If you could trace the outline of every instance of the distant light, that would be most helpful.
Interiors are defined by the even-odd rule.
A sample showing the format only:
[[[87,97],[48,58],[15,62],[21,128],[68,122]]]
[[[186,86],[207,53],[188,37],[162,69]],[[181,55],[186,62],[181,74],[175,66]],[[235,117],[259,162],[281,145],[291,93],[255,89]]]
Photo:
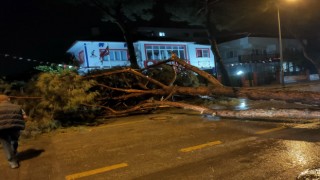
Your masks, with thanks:
[[[240,98],[239,100],[239,104],[235,107],[237,111],[238,110],[247,110],[249,108],[247,103],[247,99],[244,99]]]
[[[242,75],[243,74],[243,70],[242,72],[241,70],[237,72],[236,75]]]
[[[159,36],[162,37],[166,36],[165,33],[166,32],[159,32]]]

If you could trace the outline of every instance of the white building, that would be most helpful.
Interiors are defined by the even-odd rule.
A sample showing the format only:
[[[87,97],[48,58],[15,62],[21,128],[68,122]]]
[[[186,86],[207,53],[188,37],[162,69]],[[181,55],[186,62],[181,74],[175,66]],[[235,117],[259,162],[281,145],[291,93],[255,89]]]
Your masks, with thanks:
[[[190,64],[202,69],[214,69],[215,65],[214,60],[214,56],[210,49],[209,45],[196,44],[192,42],[178,42],[156,41],[138,41],[134,43],[134,44],[138,65],[142,68],[161,60],[166,60],[170,58],[172,52],[182,59],[186,61]],[[72,46],[67,52],[73,54],[75,58],[79,61],[80,67],[80,72],[86,72],[91,69],[100,69],[111,68],[117,66],[130,66],[129,56],[125,42],[114,42],[92,41],[76,41]]]

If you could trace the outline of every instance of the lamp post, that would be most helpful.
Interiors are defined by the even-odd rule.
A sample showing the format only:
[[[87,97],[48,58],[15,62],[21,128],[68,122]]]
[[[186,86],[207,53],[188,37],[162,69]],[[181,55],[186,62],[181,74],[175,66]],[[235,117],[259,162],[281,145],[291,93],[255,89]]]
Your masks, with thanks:
[[[283,53],[282,40],[281,27],[280,12],[278,4],[277,6],[277,10],[278,24],[279,40],[279,45],[280,61],[280,82],[282,86],[285,86],[284,79],[283,61]]]
[[[278,23],[279,41],[279,45],[280,61],[280,82],[282,86],[285,86],[284,77],[283,60],[283,51],[282,40],[281,27],[280,12],[279,8],[279,4],[276,5],[277,9],[277,13]],[[287,0],[285,1],[290,2],[292,3],[298,0]]]

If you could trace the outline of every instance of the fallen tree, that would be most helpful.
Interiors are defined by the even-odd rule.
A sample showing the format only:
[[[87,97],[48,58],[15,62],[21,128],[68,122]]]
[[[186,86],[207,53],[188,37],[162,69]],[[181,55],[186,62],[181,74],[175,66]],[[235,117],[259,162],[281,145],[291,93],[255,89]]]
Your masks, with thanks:
[[[285,89],[244,88],[223,86],[220,82],[211,75],[183,61],[173,54],[170,59],[151,66],[145,69],[137,70],[129,68],[118,69],[96,74],[91,74],[85,77],[99,81],[98,85],[101,89],[100,107],[105,110],[105,116],[109,117],[130,115],[136,113],[147,112],[155,108],[168,107],[168,106],[189,109],[205,114],[229,118],[266,119],[272,118],[285,119],[320,119],[319,112],[299,109],[251,109],[242,111],[226,110],[214,110],[207,107],[195,105],[189,103],[175,102],[171,101],[173,96],[179,95],[194,96],[226,97],[237,98],[247,98],[251,100],[278,100],[288,102],[297,102],[310,105],[320,105],[320,93],[316,92],[289,91]],[[207,86],[182,86],[175,82],[179,76],[191,76],[196,73],[210,84]],[[164,76],[168,76],[166,80],[158,81]],[[168,66],[172,70],[168,72]],[[166,70],[166,73],[160,73]],[[157,73],[153,72],[157,69]]]

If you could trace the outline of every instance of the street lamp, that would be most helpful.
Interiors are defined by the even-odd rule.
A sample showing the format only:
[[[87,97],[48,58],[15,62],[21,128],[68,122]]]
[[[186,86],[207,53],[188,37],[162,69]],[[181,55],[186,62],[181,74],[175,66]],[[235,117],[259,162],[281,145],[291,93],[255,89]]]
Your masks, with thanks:
[[[279,40],[279,44],[280,60],[280,82],[283,87],[285,85],[284,81],[284,77],[283,62],[283,56],[282,41],[281,27],[280,14],[279,6],[277,4],[277,10],[278,24]]]
[[[280,59],[280,82],[282,86],[285,86],[284,77],[283,60],[283,51],[282,42],[281,25],[281,20],[280,15],[279,4],[276,5],[277,9],[277,13],[278,23],[279,41],[279,45]],[[294,2],[297,0],[285,0],[288,2]]]

